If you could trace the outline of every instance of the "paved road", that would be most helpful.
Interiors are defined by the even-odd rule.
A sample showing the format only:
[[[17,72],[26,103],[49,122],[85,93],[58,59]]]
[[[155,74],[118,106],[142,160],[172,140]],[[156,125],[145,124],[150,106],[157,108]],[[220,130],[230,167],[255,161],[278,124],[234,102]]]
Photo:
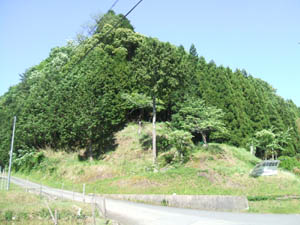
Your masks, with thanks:
[[[106,199],[106,204],[107,214],[109,218],[119,221],[124,225],[300,225],[300,215],[286,215],[258,214],[238,213],[216,212],[185,209],[149,205],[124,201]],[[80,193],[75,193],[68,191],[46,187],[32,182],[25,181],[25,180],[13,177],[11,181],[16,184],[23,187],[32,188],[47,194],[68,199],[72,199],[76,201],[80,201],[91,202],[95,201],[101,205],[104,199],[98,196],[94,200],[92,196],[84,196]]]

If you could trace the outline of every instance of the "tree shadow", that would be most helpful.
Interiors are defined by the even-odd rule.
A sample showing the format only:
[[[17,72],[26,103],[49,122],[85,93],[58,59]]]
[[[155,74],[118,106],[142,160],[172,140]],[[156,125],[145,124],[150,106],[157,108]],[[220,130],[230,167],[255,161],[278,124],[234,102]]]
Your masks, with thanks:
[[[90,153],[88,148],[87,147],[83,154],[78,153],[78,160],[81,161],[85,161],[91,158],[94,159],[98,160],[103,158],[103,157],[106,153],[114,151],[117,149],[118,145],[116,142],[116,138],[114,136],[110,136],[112,137],[109,137],[96,143],[92,144],[92,156]]]
[[[157,135],[156,138],[156,145],[158,150],[163,152],[168,151],[170,150],[172,146],[171,145],[169,141],[165,136],[161,135]],[[139,139],[139,141],[141,145],[143,150],[146,151],[152,148],[152,136],[148,134],[143,134]]]

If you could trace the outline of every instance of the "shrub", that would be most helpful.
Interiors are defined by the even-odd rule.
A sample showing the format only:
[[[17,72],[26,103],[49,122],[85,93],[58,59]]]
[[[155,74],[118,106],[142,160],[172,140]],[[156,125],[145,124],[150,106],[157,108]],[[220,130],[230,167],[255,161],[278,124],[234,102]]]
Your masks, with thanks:
[[[4,219],[7,221],[11,221],[13,217],[13,212],[10,210],[6,211],[5,211],[4,215]]]
[[[159,149],[161,151],[167,151],[171,149],[171,145],[169,139],[168,140],[165,136],[161,135],[158,135],[157,138],[157,149]]]
[[[249,196],[247,197],[248,201],[260,201],[273,200],[277,200],[275,199],[279,196]]]
[[[43,152],[37,152],[36,150],[25,146],[17,151],[17,154],[14,154],[14,163],[13,165],[15,170],[27,170],[29,171],[36,167],[38,167],[42,162],[45,158],[45,156]]]
[[[178,161],[178,153],[174,150],[170,150],[170,151],[160,154],[158,158],[159,165],[163,167],[167,165],[177,163]]]
[[[282,157],[277,158],[281,161],[279,167],[281,167],[282,168],[293,172],[294,168],[299,168],[300,170],[300,161],[299,163],[295,157],[284,156],[280,156]]]
[[[165,199],[164,198],[161,202],[161,205],[164,206],[168,206],[169,204],[169,202]]]
[[[175,130],[169,134],[169,138],[170,142],[176,149],[181,158],[189,156],[188,155],[193,148],[192,137],[193,137],[192,134],[186,131],[180,130]]]
[[[158,150],[161,151],[166,151],[170,150],[171,146],[170,141],[163,135],[157,135],[156,138],[156,145]],[[141,144],[143,149],[146,150],[150,149],[152,146],[152,136],[148,134],[143,134],[139,139],[140,144]]]

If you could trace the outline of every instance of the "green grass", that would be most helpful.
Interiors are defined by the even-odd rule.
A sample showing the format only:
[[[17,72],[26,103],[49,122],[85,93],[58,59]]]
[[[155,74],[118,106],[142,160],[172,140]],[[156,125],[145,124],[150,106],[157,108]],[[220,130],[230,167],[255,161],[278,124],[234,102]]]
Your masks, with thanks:
[[[300,200],[298,199],[294,199],[292,200],[275,200],[255,201],[249,201],[249,212],[256,213],[270,213],[299,214],[300,212]]]
[[[59,224],[63,225],[76,224],[92,224],[92,210],[91,205],[87,204],[80,203],[62,200],[49,200],[45,199],[33,194],[27,193],[22,189],[12,185],[11,191],[0,191],[0,224],[10,224],[21,225],[25,224],[28,225],[53,224],[52,220],[45,201],[47,201],[53,213],[56,209],[58,213],[58,220]],[[104,219],[97,216],[97,224],[106,224]],[[82,210],[80,216],[77,213],[79,208],[83,209]]]
[[[15,175],[26,179],[27,177],[31,180],[53,187],[66,189],[81,192],[83,183],[86,183],[86,193],[97,193],[112,194],[116,193],[127,194],[169,194],[218,195],[273,196],[300,195],[300,179],[293,174],[280,169],[277,176],[262,177],[254,178],[249,176],[252,169],[260,160],[250,154],[247,150],[230,146],[223,144],[210,144],[209,148],[205,149],[200,146],[196,147],[191,154],[188,162],[184,164],[176,163],[172,165],[152,167],[152,154],[151,149],[146,150],[142,147],[137,133],[138,127],[132,124],[116,134],[116,138],[118,146],[116,150],[108,153],[101,160],[87,161],[78,161],[78,153],[53,152],[49,149],[44,150],[46,158],[38,168],[29,172],[19,171]],[[254,211],[263,211],[265,210],[256,208],[268,203],[261,202],[259,203],[251,203]],[[143,129],[143,134],[151,134],[151,126],[146,124]],[[281,212],[279,208],[273,212]],[[162,124],[158,124],[158,129],[162,126]],[[160,128],[157,133],[160,135]],[[160,155],[164,150],[160,150]]]

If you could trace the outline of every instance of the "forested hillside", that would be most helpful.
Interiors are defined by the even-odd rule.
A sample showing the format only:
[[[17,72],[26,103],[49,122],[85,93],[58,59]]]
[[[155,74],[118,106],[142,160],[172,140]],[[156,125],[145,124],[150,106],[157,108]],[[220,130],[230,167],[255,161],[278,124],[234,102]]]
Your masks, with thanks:
[[[179,112],[180,106],[188,98],[202,99],[207,106],[213,106],[224,111],[223,121],[227,130],[226,134],[208,133],[207,137],[210,142],[226,143],[238,146],[248,146],[258,131],[269,130],[279,134],[289,131],[289,137],[287,142],[280,143],[280,148],[276,149],[279,155],[296,156],[300,151],[299,119],[300,115],[300,110],[291,100],[285,100],[276,94],[276,90],[266,82],[249,75],[245,70],[234,70],[216,65],[213,61],[208,62],[198,54],[193,44],[187,52],[182,46],[178,47],[135,32],[129,21],[125,20],[116,28],[112,29],[115,23],[123,18],[111,11],[100,20],[92,36],[82,38],[77,41],[70,42],[65,46],[52,48],[48,57],[39,64],[25,71],[21,76],[20,83],[10,88],[8,92],[0,97],[0,162],[3,166],[7,161],[10,144],[13,115],[17,116],[17,124],[15,144],[16,156],[22,157],[25,153],[32,152],[45,147],[49,147],[62,151],[71,151],[83,148],[88,149],[94,156],[98,156],[114,148],[114,134],[125,126],[126,122],[142,120],[151,121],[152,108],[134,108],[123,99],[123,94],[139,93],[152,98],[156,98],[161,106],[156,117],[158,121],[171,121],[173,115]],[[194,142],[202,141],[201,136],[194,134]],[[262,156],[258,146],[257,156]]]

